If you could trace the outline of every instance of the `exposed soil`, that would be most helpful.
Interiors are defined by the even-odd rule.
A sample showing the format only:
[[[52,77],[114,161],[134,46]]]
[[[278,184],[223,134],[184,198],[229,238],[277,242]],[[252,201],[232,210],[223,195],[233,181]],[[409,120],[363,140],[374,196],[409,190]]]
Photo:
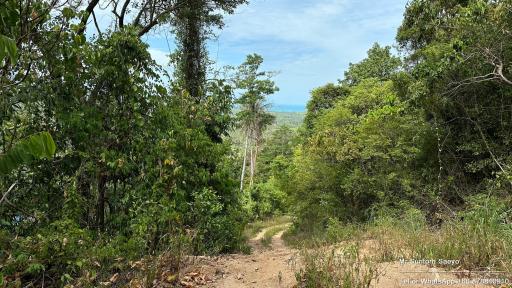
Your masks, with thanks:
[[[287,225],[278,225],[283,227],[283,230],[273,236],[271,246],[267,248],[262,245],[261,241],[266,231],[274,227],[269,227],[264,229],[253,238],[249,240],[252,250],[251,255],[237,254],[225,255],[220,257],[212,258],[200,258],[196,259],[196,263],[189,270],[205,275],[207,282],[203,287],[234,288],[255,287],[253,288],[276,287],[292,287],[295,283],[295,276],[294,272],[296,259],[298,254],[296,250],[285,246],[281,237]]]
[[[264,229],[248,242],[253,249],[251,255],[237,254],[225,255],[217,257],[199,257],[195,259],[195,263],[187,269],[189,275],[201,275],[202,282],[200,287],[237,288],[296,287],[295,271],[299,268],[298,251],[286,246],[281,237],[287,225],[278,225],[283,226],[283,230],[273,236],[271,246],[266,248],[261,244],[261,240],[267,230],[271,229],[275,226]],[[463,278],[476,278],[476,275],[467,275],[451,272],[438,268],[432,268],[424,265],[414,264],[403,264],[396,262],[383,263],[379,265],[379,278],[377,282],[373,283],[373,287],[384,288],[407,287],[472,287],[479,288],[496,286],[477,285],[473,284],[442,285],[438,283],[420,284],[407,283],[407,279],[415,280],[419,279],[440,280],[455,280]],[[373,243],[364,243],[363,250],[370,249]],[[197,287],[191,280],[191,285],[186,287]],[[371,253],[371,251],[363,251],[363,253]]]

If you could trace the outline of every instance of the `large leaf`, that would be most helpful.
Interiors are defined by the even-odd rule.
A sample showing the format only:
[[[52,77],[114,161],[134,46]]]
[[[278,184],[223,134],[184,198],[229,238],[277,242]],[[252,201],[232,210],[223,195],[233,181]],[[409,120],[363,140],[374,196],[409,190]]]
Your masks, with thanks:
[[[28,164],[33,161],[44,158],[50,158],[55,154],[56,146],[51,135],[47,132],[41,132],[30,136],[22,140],[13,148],[5,154],[0,154],[0,174],[7,174],[21,165]]]
[[[9,57],[12,64],[16,63],[17,55],[17,49],[16,42],[12,39],[6,36],[2,35],[0,35],[0,62],[7,56]]]

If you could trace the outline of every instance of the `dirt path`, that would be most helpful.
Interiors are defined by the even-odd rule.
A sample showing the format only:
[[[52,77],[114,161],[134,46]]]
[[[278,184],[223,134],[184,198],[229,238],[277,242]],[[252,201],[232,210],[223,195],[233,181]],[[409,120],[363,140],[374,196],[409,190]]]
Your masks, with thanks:
[[[448,271],[440,268],[434,268],[423,265],[413,264],[408,264],[404,265],[397,261],[393,262],[387,263],[381,263],[379,266],[381,273],[377,283],[374,282],[375,287],[382,288],[396,288],[407,287],[416,288],[420,287],[459,288],[465,287],[470,288],[491,288],[494,286],[490,286],[476,283],[478,280],[493,278],[490,276],[478,277],[474,275],[457,275],[453,272]],[[502,288],[506,286],[498,286]]]
[[[290,287],[295,284],[294,263],[297,256],[297,251],[286,246],[280,237],[289,225],[286,224],[269,227],[264,229],[253,238],[248,241],[253,249],[251,255],[236,254],[226,255],[212,259],[207,257],[202,261],[200,259],[193,269],[204,276],[209,281],[203,287],[234,288],[241,288]],[[267,248],[262,245],[261,241],[266,231],[277,226],[282,226],[283,230],[273,236],[271,246]]]
[[[253,288],[296,287],[295,272],[298,268],[298,251],[290,248],[285,245],[281,237],[289,224],[283,224],[265,228],[248,242],[253,249],[251,255],[237,254],[225,255],[217,257],[197,257],[194,265],[189,266],[188,275],[199,275],[204,283],[197,285],[183,285],[184,287]],[[423,265],[403,265],[397,262],[382,263],[378,265],[379,276],[377,281],[372,281],[372,287],[383,288],[410,287],[469,287],[480,288],[493,286],[477,284],[457,284],[443,285],[439,283],[426,284],[407,282],[425,279],[433,280],[456,281],[461,276],[475,279],[475,275],[460,275],[437,268],[433,268]],[[273,236],[270,247],[264,247],[261,242],[266,231],[277,226],[284,228],[280,232]],[[362,252],[372,254],[378,249],[371,240],[364,243]]]

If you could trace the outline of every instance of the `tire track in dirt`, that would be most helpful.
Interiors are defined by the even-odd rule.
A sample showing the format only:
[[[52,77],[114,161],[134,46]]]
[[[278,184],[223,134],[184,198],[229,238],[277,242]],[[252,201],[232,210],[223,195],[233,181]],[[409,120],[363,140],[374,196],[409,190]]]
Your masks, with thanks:
[[[298,251],[290,248],[286,246],[281,238],[284,232],[289,226],[289,224],[282,224],[265,228],[249,241],[253,251],[250,255],[238,254],[233,254],[212,258],[199,259],[193,269],[206,276],[212,281],[201,287],[236,288],[292,287],[296,284],[294,272]],[[265,247],[261,244],[261,240],[264,236],[265,232],[276,227],[283,227],[281,231],[272,237],[272,242],[270,247]]]
[[[194,264],[186,269],[205,276],[208,281],[199,287],[220,288],[266,288],[297,287],[295,272],[300,268],[299,251],[285,245],[282,236],[290,224],[288,223],[268,227],[264,229],[248,241],[252,249],[251,255],[239,254],[232,254],[215,257],[197,257]],[[382,288],[413,287],[470,287],[475,288],[494,287],[485,285],[427,285],[404,283],[403,279],[435,279],[458,280],[457,274],[438,268],[434,268],[424,265],[403,265],[397,261],[378,263],[379,276],[377,281],[372,281],[371,287]],[[276,227],[283,227],[281,231],[272,237],[271,247],[265,247],[260,243],[266,232]],[[363,241],[362,254],[375,254],[379,249],[372,240]]]

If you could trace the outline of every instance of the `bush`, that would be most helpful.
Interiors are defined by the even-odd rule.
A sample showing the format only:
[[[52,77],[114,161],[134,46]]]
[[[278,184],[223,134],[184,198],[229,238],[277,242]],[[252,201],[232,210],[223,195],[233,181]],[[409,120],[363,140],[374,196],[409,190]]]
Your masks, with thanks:
[[[281,215],[287,211],[287,207],[288,201],[286,193],[280,190],[275,184],[272,177],[268,182],[257,184],[248,190],[249,195],[247,202],[247,208],[251,213],[253,220],[258,219],[263,219]]]
[[[54,222],[45,228],[40,230],[32,236],[15,238],[11,243],[11,254],[1,271],[6,275],[11,275],[17,272],[21,272],[21,277],[28,277],[32,278],[37,276],[48,275],[61,275],[60,280],[57,276],[56,282],[63,284],[67,283],[72,279],[72,275],[79,275],[81,271],[92,264],[88,255],[92,242],[91,235],[85,230],[79,228],[76,224],[69,220],[63,220]]]
[[[327,224],[327,227],[325,233],[325,240],[329,243],[335,243],[355,238],[361,234],[361,227],[355,224],[345,224],[338,220],[334,218],[330,218]]]
[[[479,269],[486,267],[493,269],[504,269],[509,271],[512,266],[512,228],[510,224],[511,211],[507,207],[507,202],[488,195],[477,195],[467,198],[467,208],[458,212],[456,217],[446,219],[439,228],[427,226],[424,213],[416,209],[409,209],[399,216],[392,213],[380,216],[368,227],[368,235],[377,239],[382,260],[394,260],[401,257],[409,257],[417,259],[444,259],[459,260],[461,267],[468,269]]]
[[[205,253],[208,254],[215,254],[237,250],[244,250],[243,233],[245,224],[247,223],[247,217],[242,210],[231,207],[225,207],[220,201],[220,197],[212,190],[206,189],[198,193],[194,193],[194,200],[192,208],[193,219],[196,224],[193,239],[193,243],[194,253],[199,254]]]

